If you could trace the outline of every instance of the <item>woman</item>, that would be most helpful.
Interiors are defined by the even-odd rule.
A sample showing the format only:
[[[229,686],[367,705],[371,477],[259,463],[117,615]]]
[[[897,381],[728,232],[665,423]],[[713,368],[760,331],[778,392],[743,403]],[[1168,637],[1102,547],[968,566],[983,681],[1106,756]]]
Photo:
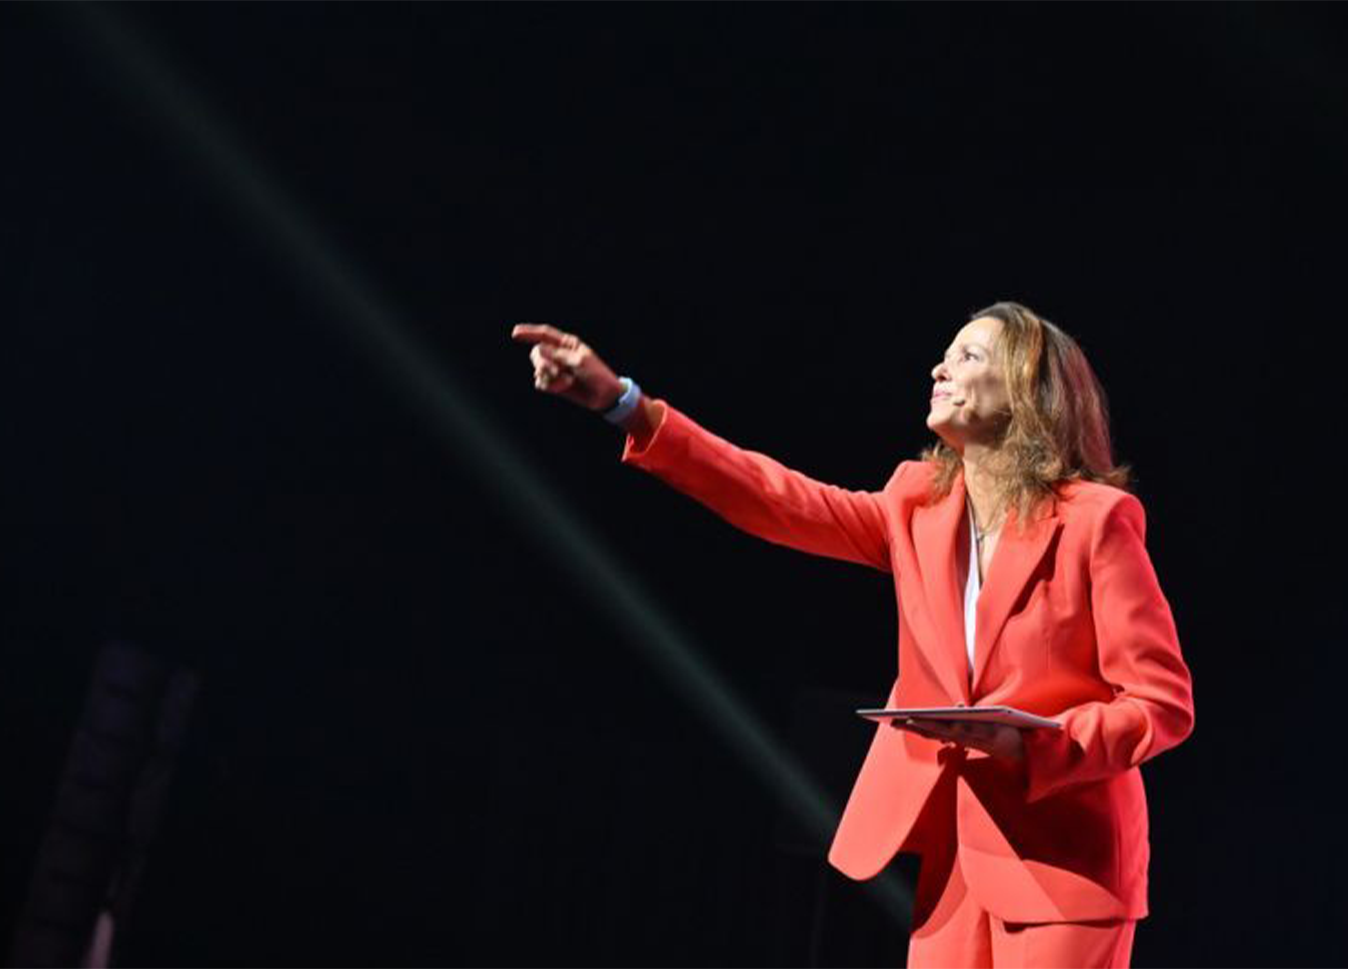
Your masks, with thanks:
[[[1022,305],[1003,301],[974,314],[930,373],[934,382],[927,424],[940,440],[917,460],[902,462],[880,492],[854,491],[824,484],[719,438],[617,375],[577,337],[546,326],[516,326],[513,337],[531,344],[536,387],[597,411],[629,431],[622,459],[658,476],[748,532],[803,551],[871,565],[894,575],[899,611],[899,670],[887,707],[1008,705],[1058,721],[1061,730],[914,719],[878,729],[830,849],[829,861],[853,879],[872,878],[901,850],[922,855],[908,960],[910,966],[1127,966],[1136,920],[1146,916],[1147,808],[1138,764],[1181,742],[1193,728],[1191,685],[1170,612],[1145,549],[1143,506],[1124,490],[1128,471],[1113,464],[1103,392],[1076,341]]]

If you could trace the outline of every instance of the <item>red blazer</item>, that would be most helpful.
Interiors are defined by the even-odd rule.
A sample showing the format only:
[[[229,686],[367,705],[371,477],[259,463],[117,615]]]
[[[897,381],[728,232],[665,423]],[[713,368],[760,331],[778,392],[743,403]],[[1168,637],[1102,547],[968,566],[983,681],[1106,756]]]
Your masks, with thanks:
[[[1143,917],[1147,912],[1148,817],[1139,764],[1185,739],[1193,724],[1190,674],[1182,658],[1172,616],[1144,546],[1144,508],[1135,497],[1109,486],[1080,482],[1060,486],[1057,499],[1021,531],[1014,518],[1004,526],[978,602],[974,670],[969,674],[955,546],[966,508],[963,479],[944,500],[930,500],[931,465],[915,461],[901,462],[881,492],[855,491],[820,483],[759,453],[742,449],[709,432],[666,403],[664,418],[643,449],[629,436],[621,459],[661,478],[750,534],[803,551],[869,565],[893,574],[898,601],[898,677],[885,703],[893,706],[1010,705],[1062,722],[1062,731],[1026,731],[1026,761],[1018,766],[971,749],[965,758],[938,757],[940,743],[884,726],[878,728],[836,833],[828,860],[851,878],[875,876],[901,850],[920,850],[924,833],[915,824],[943,772],[956,772],[955,825],[961,869],[973,895],[988,911],[1007,921],[1041,922]]]

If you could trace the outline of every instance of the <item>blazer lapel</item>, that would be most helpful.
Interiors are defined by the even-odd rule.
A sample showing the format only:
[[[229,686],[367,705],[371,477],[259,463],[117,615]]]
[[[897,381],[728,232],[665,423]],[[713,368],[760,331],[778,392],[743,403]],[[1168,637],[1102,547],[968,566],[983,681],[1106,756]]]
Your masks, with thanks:
[[[938,502],[915,509],[912,520],[912,532],[927,612],[934,628],[937,655],[932,657],[934,667],[949,691],[952,701],[968,703],[970,693],[969,669],[965,643],[962,610],[962,593],[958,586],[955,556],[958,532],[965,509],[965,487],[962,474],[956,480],[949,495]]]
[[[1021,531],[1016,521],[1008,518],[989,566],[977,606],[975,649],[975,663],[972,680],[975,690],[1012,610],[1020,600],[1024,591],[1061,526],[1061,519],[1051,512],[1032,521]]]

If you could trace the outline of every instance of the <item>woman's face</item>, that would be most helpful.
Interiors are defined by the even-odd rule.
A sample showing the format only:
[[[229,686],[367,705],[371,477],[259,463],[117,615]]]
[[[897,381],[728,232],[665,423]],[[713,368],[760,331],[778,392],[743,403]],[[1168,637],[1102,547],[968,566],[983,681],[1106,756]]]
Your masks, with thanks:
[[[927,426],[951,447],[961,452],[968,443],[992,443],[1008,417],[1010,408],[1009,397],[1002,373],[998,345],[1002,324],[994,317],[980,317],[966,324],[958,333],[942,359],[931,371],[934,383]]]

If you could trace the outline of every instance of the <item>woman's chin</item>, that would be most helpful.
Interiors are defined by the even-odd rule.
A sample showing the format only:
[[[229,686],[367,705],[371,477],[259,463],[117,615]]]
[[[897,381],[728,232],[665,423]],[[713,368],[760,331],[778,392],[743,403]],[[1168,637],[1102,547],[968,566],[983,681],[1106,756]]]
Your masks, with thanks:
[[[929,430],[933,432],[944,444],[958,451],[962,443],[962,438],[958,433],[951,421],[947,418],[933,414],[928,416],[926,423]]]

